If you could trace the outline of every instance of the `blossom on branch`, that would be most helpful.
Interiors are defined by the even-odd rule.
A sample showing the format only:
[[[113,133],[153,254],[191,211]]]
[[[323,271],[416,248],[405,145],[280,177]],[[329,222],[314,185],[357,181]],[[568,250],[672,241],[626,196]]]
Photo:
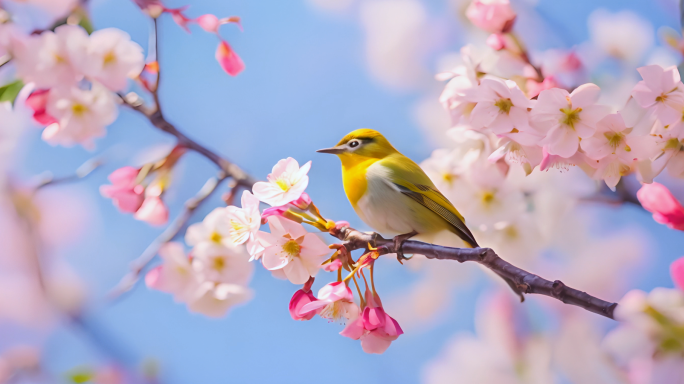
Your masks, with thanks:
[[[361,315],[355,320],[347,324],[345,328],[340,334],[355,340],[360,340],[362,348],[366,353],[379,354],[383,354],[394,340],[404,333],[397,321],[386,313],[380,302],[379,297],[367,290],[366,293],[366,306]]]
[[[644,184],[637,193],[637,197],[639,201],[644,208],[653,214],[653,218],[656,222],[667,225],[670,228],[684,231],[684,207],[671,193],[664,185],[655,182],[650,184]]]
[[[493,33],[507,32],[511,27],[516,15],[512,9],[508,0],[474,0],[469,6],[466,11],[466,15],[471,22],[476,26],[488,32]]]
[[[261,201],[274,207],[284,205],[298,199],[304,192],[308,185],[309,179],[307,175],[311,167],[311,162],[308,162],[300,168],[298,162],[294,159],[290,157],[289,158],[281,160],[273,167],[272,171],[267,177],[268,182],[258,182],[253,185],[253,194]]]

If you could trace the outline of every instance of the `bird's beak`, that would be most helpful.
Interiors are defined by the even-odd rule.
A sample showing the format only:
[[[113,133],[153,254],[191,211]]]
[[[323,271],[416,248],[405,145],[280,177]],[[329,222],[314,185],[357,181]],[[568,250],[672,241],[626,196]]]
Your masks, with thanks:
[[[338,154],[342,153],[346,151],[346,148],[342,147],[333,147],[331,148],[326,148],[317,150],[316,152],[320,153],[333,154]]]

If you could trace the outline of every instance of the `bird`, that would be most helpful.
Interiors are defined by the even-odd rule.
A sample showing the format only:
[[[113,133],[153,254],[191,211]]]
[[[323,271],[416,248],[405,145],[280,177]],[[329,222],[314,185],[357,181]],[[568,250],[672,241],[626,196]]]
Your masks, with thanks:
[[[352,131],[341,139],[334,147],[316,150],[320,153],[337,155],[341,161],[343,182],[345,193],[355,211],[362,221],[379,233],[394,236],[394,244],[398,260],[406,259],[401,250],[401,244],[411,238],[434,244],[454,246],[454,241],[470,248],[480,247],[470,230],[465,223],[465,219],[454,206],[438,189],[418,164],[398,151],[381,133],[375,130],[363,128]],[[524,300],[522,295],[511,280],[500,275],[517,294]]]

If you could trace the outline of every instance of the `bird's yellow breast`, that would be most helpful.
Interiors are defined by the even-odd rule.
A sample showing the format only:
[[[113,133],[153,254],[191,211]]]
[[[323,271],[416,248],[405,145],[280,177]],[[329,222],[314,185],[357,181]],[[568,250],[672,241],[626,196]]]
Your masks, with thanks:
[[[369,167],[380,159],[358,156],[340,155],[342,165],[343,183],[346,195],[354,208],[357,208],[358,201],[363,197],[367,190],[368,184],[366,174]]]

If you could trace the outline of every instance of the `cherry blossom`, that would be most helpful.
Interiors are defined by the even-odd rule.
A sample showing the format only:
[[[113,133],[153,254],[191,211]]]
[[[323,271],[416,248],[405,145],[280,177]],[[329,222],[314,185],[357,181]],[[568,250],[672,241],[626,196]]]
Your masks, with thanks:
[[[383,354],[394,340],[404,333],[397,321],[385,312],[380,302],[378,297],[367,291],[366,296],[367,305],[364,309],[360,317],[355,320],[350,322],[340,334],[355,340],[361,340],[361,344],[363,351],[367,353],[378,354]]]
[[[542,91],[539,95],[538,101],[531,115],[531,120],[534,126],[546,133],[546,137],[541,142],[547,149],[550,154],[568,158],[575,154],[579,148],[579,141],[594,134],[597,122],[609,113],[606,107],[595,105],[599,95],[600,89],[594,84],[584,84],[570,93],[565,90],[556,88]]]
[[[254,265],[249,262],[243,247],[226,247],[221,245],[204,243],[195,247],[192,252],[193,258],[192,264],[195,271],[201,280],[206,280],[219,283],[228,283],[242,285],[247,285],[251,278],[253,271]]]
[[[144,197],[144,186],[135,183],[139,175],[139,170],[133,167],[127,166],[118,169],[111,173],[108,178],[112,185],[104,185],[100,187],[100,192],[104,197],[112,199],[115,206],[123,212],[130,213],[134,213],[140,208],[143,203]]]
[[[53,88],[49,93],[46,112],[56,119],[57,123],[52,124],[43,131],[43,139],[53,145],[57,144],[67,146],[78,144],[88,147],[93,147],[93,139],[105,136],[105,127],[114,122],[119,114],[112,94],[100,85],[94,83],[90,90],[85,90],[73,87],[65,88]]]
[[[615,317],[622,324],[607,335],[604,341],[605,348],[620,362],[627,363],[643,359],[657,362],[666,360],[670,357],[680,356],[684,349],[684,338],[679,330],[684,326],[684,291],[659,287],[648,293],[638,290],[629,291],[619,303],[615,311]]]
[[[680,80],[680,74],[676,67],[672,66],[665,69],[658,65],[650,65],[636,69],[644,79],[636,84],[631,93],[632,96],[642,108],[647,108],[651,110],[655,117],[661,120],[664,125],[668,125],[681,120],[682,114],[680,110],[684,104],[684,87]]]
[[[227,208],[216,208],[205,217],[202,222],[191,225],[186,231],[185,240],[188,245],[195,246],[205,243],[212,244],[219,244],[227,246],[231,246],[234,244],[231,239],[232,233],[231,217]]]
[[[516,16],[515,12],[511,8],[508,0],[474,0],[469,6],[466,11],[466,15],[471,22],[479,28],[492,33],[505,32],[511,25]]]
[[[472,109],[470,121],[474,129],[488,128],[496,134],[501,134],[518,131],[528,132],[533,129],[529,126],[528,109],[533,107],[533,101],[527,99],[523,93],[513,81],[485,78],[481,82],[478,92],[478,101],[476,106]]]
[[[300,168],[298,162],[294,159],[290,157],[289,158],[281,160],[273,167],[272,172],[267,177],[268,182],[258,182],[253,185],[253,193],[259,200],[272,206],[281,206],[298,199],[305,190],[308,185],[309,179],[307,175],[312,163],[308,162]]]
[[[653,214],[654,220],[659,223],[664,224],[673,229],[684,230],[684,207],[670,192],[664,185],[655,182],[650,184],[644,184],[637,193],[637,197],[644,208]]]
[[[301,307],[300,314],[304,315],[312,313],[317,313],[322,317],[334,321],[339,321],[343,318],[350,320],[355,320],[359,315],[360,309],[354,302],[354,296],[350,288],[343,282],[335,282],[326,285],[319,290],[316,300]]]
[[[259,200],[248,191],[244,191],[241,200],[241,208],[230,206],[226,208],[226,213],[230,227],[229,235],[230,241],[234,244],[243,244],[248,241],[255,241],[255,236],[259,229],[261,224],[261,215],[259,211]]]
[[[294,284],[304,284],[311,276],[315,276],[318,272],[325,256],[331,252],[321,239],[315,234],[306,232],[302,225],[277,216],[270,216],[268,222],[271,233],[259,232],[257,236],[259,241],[264,248],[262,261],[265,268],[271,271],[282,270],[286,278]]]
[[[595,161],[590,163],[597,169],[594,178],[603,179],[610,188],[614,190],[621,177],[631,173],[631,166],[636,161],[650,158],[655,152],[655,144],[650,136],[642,137],[631,135],[632,128],[627,128],[621,114],[610,114],[598,122],[596,131],[594,135],[584,139],[581,143],[581,147],[585,152],[587,157]]]
[[[96,81],[113,91],[124,91],[127,86],[127,80],[138,76],[145,65],[142,47],[131,40],[128,34],[116,28],[108,28],[96,31],[91,35],[87,50],[83,50],[74,54],[76,66],[87,76],[92,80]]]
[[[54,32],[46,31],[37,36],[31,36],[21,41],[17,41],[14,48],[14,59],[17,63],[17,75],[27,83],[33,81],[38,88],[49,88],[57,86],[70,86],[82,78],[83,74],[76,69],[72,62],[74,53],[85,51],[88,46],[88,36],[84,29],[78,26],[64,25],[56,28]]]
[[[134,218],[138,220],[144,221],[153,226],[160,226],[165,224],[168,222],[169,212],[167,207],[159,196],[153,195],[149,196],[146,196],[140,208],[134,213]]]
[[[317,299],[313,294],[310,289],[306,290],[300,288],[292,297],[289,306],[289,310],[291,317],[295,320],[310,320],[316,315],[316,311],[303,312],[302,308],[310,303],[315,302]]]
[[[58,122],[55,118],[51,116],[47,113],[47,105],[49,94],[49,89],[44,89],[35,91],[28,97],[26,101],[26,105],[30,107],[34,111],[33,116],[34,120],[39,124],[46,126]]]
[[[217,283],[209,281],[205,281],[198,286],[194,291],[187,304],[188,309],[192,312],[199,313],[209,317],[219,318],[225,316],[232,307],[249,301],[253,296],[252,290],[244,286],[235,284]]]
[[[172,294],[177,302],[183,302],[187,299],[191,289],[198,283],[190,259],[186,254],[181,243],[173,242],[169,242],[161,246],[158,253],[163,263],[149,271],[145,277],[145,283],[149,288]]]
[[[461,75],[457,75],[447,83],[439,99],[443,107],[450,113],[452,125],[469,122],[472,115],[472,111],[477,103],[477,83],[465,76]]]

